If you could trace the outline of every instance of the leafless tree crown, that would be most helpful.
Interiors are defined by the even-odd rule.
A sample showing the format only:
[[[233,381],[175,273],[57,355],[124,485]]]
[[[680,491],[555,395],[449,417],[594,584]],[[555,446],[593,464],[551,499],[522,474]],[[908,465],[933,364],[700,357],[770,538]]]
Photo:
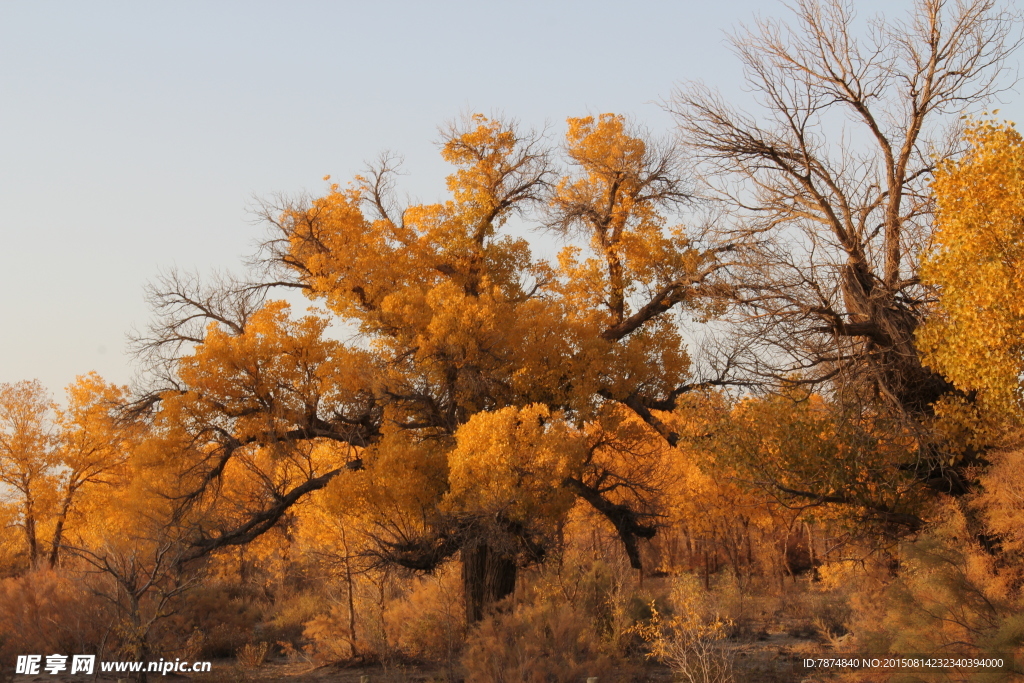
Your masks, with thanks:
[[[914,333],[933,295],[916,278],[919,256],[929,241],[932,208],[928,187],[936,160],[956,154],[960,114],[983,107],[1013,82],[1004,63],[1020,42],[1018,16],[993,0],[919,0],[904,20],[870,19],[862,35],[856,34],[854,3],[842,0],[800,0],[792,6],[793,24],[764,18],[732,35],[732,47],[744,65],[746,82],[762,108],[759,117],[729,106],[717,92],[697,82],[679,88],[669,105],[695,158],[701,163],[703,187],[726,208],[727,218],[721,229],[722,240],[741,246],[742,265],[733,269],[733,309],[748,372],[775,386],[784,381],[800,381],[862,391],[883,398],[900,411],[923,412],[947,387],[942,379],[922,366],[914,347]]]

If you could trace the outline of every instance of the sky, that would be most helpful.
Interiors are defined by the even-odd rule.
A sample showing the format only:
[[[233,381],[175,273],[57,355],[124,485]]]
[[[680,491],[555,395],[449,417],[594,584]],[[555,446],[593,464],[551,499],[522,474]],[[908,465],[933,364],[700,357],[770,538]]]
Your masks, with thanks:
[[[130,382],[136,369],[126,351],[126,333],[147,326],[144,285],[163,270],[237,270],[264,232],[250,213],[256,197],[324,192],[326,174],[343,183],[383,149],[405,156],[405,191],[420,202],[442,199],[446,169],[435,145],[438,125],[467,112],[504,113],[528,126],[561,128],[566,117],[611,112],[626,114],[656,134],[672,134],[672,120],[661,105],[678,83],[696,78],[716,86],[730,99],[744,99],[741,67],[725,41],[726,31],[758,14],[787,17],[782,3],[727,0],[716,2],[641,0],[630,3],[590,1],[272,2],[70,2],[10,0],[0,7],[0,383],[37,378],[58,395],[76,376],[94,370],[117,384]],[[856,0],[859,14],[901,13],[909,3]],[[1006,94],[1001,115],[1021,120],[1020,94]]]

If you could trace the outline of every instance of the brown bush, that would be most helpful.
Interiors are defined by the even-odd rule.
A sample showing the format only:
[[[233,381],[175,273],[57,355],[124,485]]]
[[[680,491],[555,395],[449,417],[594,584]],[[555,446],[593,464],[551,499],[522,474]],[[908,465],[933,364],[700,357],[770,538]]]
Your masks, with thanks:
[[[197,630],[203,633],[202,656],[206,658],[233,657],[238,649],[254,640],[258,634],[254,631],[262,619],[267,607],[259,599],[236,586],[225,583],[213,583],[190,592],[173,624],[168,624],[167,630],[177,634],[189,634]],[[175,644],[179,647],[184,644]]]
[[[311,642],[308,648],[318,663],[330,663],[347,660],[362,651],[369,650],[376,651],[377,648],[367,647],[365,643],[353,643],[347,634],[348,612],[347,608],[339,604],[333,606],[329,612],[318,615],[306,622],[303,636]]]
[[[65,576],[51,570],[38,570],[17,578],[0,580],[0,656],[3,661],[10,661],[20,654],[64,653],[71,654],[98,653],[103,645],[107,626],[112,621],[109,609],[102,601]]]
[[[276,599],[274,604],[269,608],[262,626],[261,637],[268,642],[276,643],[286,654],[300,651],[309,641],[304,635],[305,625],[324,611],[325,598],[321,591],[308,590],[297,592],[291,592]]]
[[[715,612],[714,596],[704,589],[699,580],[692,574],[683,574],[675,579],[670,598],[670,604],[674,612],[670,618],[663,617],[652,603],[651,618],[645,623],[637,625],[636,630],[650,646],[649,657],[657,658],[667,665],[679,679],[691,683],[729,683],[733,682],[731,653],[722,646],[732,624]]]
[[[241,647],[236,653],[236,660],[239,666],[245,670],[255,670],[260,668],[265,662],[269,649],[269,644],[265,642],[247,644]]]
[[[385,611],[385,622],[389,642],[403,654],[412,658],[453,663],[462,648],[466,633],[463,596],[458,567],[451,565],[431,576],[413,578],[411,588],[405,595],[389,604]]]
[[[498,612],[487,618],[470,634],[462,661],[466,672],[466,683],[559,683],[597,676],[602,681],[614,681],[612,668],[617,661],[606,652],[606,645],[588,618],[566,602],[542,595],[536,597],[531,603],[521,604],[506,612]]]
[[[904,542],[900,548],[898,571],[865,575],[852,598],[850,651],[869,653],[915,654],[946,657],[1005,658],[1019,663],[1024,650],[1024,595],[1021,590],[1021,556],[1011,553],[997,554],[986,550],[968,528],[969,521],[955,504],[938,511],[943,516],[913,540]],[[970,681],[1017,681],[1022,672],[1019,668],[1013,671],[993,671],[971,674]],[[882,680],[872,674],[850,674],[848,680],[867,681]]]

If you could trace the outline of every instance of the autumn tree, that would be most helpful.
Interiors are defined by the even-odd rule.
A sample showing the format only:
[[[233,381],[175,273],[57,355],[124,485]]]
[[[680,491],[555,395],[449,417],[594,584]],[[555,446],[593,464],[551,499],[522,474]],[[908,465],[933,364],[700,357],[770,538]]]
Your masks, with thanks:
[[[842,509],[849,530],[867,521],[879,522],[885,527],[917,530],[921,525],[924,497],[914,478],[890,465],[916,446],[914,435],[899,428],[884,416],[852,416],[847,408],[800,388],[792,388],[784,394],[740,400],[710,430],[706,447],[715,453],[717,459],[732,466],[737,479],[758,484],[794,510],[811,510],[825,506]]]
[[[80,430],[72,444],[77,459],[69,461],[59,513],[66,513],[67,498],[81,496],[79,516],[86,518],[59,546],[62,558],[61,567],[67,575],[83,578],[82,585],[110,611],[102,646],[142,662],[159,652],[159,628],[181,608],[181,598],[198,583],[204,569],[201,563],[190,563],[189,526],[181,524],[180,507],[167,497],[167,468],[154,466],[154,450],[168,448],[169,440],[140,424],[124,417],[122,402],[111,406],[105,398],[122,397],[126,389],[106,385],[95,375],[80,378],[72,397],[71,412],[78,413]],[[113,417],[114,429],[97,429]],[[145,671],[137,675],[139,681],[148,680]],[[81,420],[83,413],[91,419]]]
[[[24,381],[13,384],[0,384],[0,482],[13,494],[17,512],[17,523],[24,535],[26,553],[29,567],[34,567],[42,553],[39,536],[41,521],[45,519],[49,502],[47,496],[52,493],[52,469],[57,465],[55,437],[51,422],[53,403],[48,391],[37,381]]]
[[[20,527],[23,531],[29,567],[33,567],[44,558],[51,568],[57,565],[70,520],[82,500],[83,492],[97,484],[113,484],[118,478],[115,472],[128,457],[133,429],[119,419],[118,414],[127,397],[127,388],[110,385],[93,372],[80,377],[67,387],[68,405],[63,409],[57,407],[44,387],[37,381],[0,385],[0,416],[3,426],[0,436],[0,480],[14,492]]]
[[[57,410],[55,425],[58,435],[54,475],[57,497],[53,512],[53,528],[48,558],[50,568],[57,566],[70,517],[86,489],[106,487],[106,491],[123,480],[123,468],[140,436],[140,425],[121,419],[121,409],[128,399],[128,389],[107,383],[95,372],[80,377],[67,388],[68,408]]]
[[[959,150],[958,115],[984,103],[1005,87],[1003,63],[1018,41],[1014,14],[990,0],[917,2],[905,20],[868,19],[866,34],[857,34],[853,3],[840,0],[802,0],[794,5],[795,22],[760,19],[731,38],[761,113],[755,116],[727,104],[719,94],[700,83],[683,87],[669,103],[693,155],[701,161],[703,188],[721,210],[720,240],[736,246],[736,266],[730,270],[732,352],[721,353],[732,370],[770,390],[800,383],[831,396],[854,415],[890,414],[899,424],[895,436],[908,431],[916,438],[910,453],[888,467],[910,472],[933,490],[961,494],[969,489],[963,470],[977,460],[978,451],[963,451],[953,463],[929,434],[933,404],[954,388],[943,375],[923,363],[914,336],[929,313],[936,290],[919,279],[920,256],[932,237],[934,208],[929,187],[937,159],[949,158]],[[814,489],[810,479],[797,495],[812,500],[847,496],[844,486]]]
[[[210,504],[231,471],[256,475],[253,497],[219,525],[195,527],[197,553],[250,540],[272,526],[293,502],[333,480],[365,514],[381,560],[424,571],[460,554],[470,620],[513,589],[518,565],[543,559],[561,518],[577,499],[590,505],[613,525],[635,567],[641,566],[636,540],[654,535],[654,455],[677,438],[659,417],[688,389],[689,357],[675,315],[711,292],[725,249],[705,251],[671,221],[688,196],[678,149],[631,130],[622,116],[570,119],[565,154],[569,171],[558,174],[555,153],[542,136],[478,115],[443,131],[442,156],[457,168],[448,178],[451,200],[403,207],[395,200],[396,166],[388,156],[346,188],[335,183],[323,197],[265,208],[274,234],[264,247],[265,281],[213,290],[178,275],[153,291],[156,306],[166,312],[142,344],[147,350],[171,349],[174,388],[156,395],[168,427],[189,435],[180,495],[194,510]],[[328,337],[325,310],[295,321],[284,305],[259,298],[270,286],[293,286],[321,304],[359,336],[347,344]],[[571,240],[555,265],[534,257],[526,240],[508,233],[508,221],[540,211],[541,224]],[[327,454],[282,476],[280,468],[311,448]]]

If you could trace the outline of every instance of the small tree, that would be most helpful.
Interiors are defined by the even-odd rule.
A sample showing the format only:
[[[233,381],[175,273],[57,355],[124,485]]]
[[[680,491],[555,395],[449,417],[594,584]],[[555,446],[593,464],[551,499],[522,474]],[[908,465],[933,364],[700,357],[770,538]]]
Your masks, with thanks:
[[[48,496],[53,490],[53,468],[57,466],[56,440],[52,425],[53,400],[40,381],[21,381],[15,384],[0,384],[0,482],[12,491],[16,500],[18,524],[24,535],[28,568],[34,568],[42,553],[39,540],[40,526],[48,511]]]
[[[53,474],[58,494],[53,513],[53,529],[48,558],[50,568],[57,566],[70,515],[86,489],[99,485],[113,486],[122,478],[125,464],[142,431],[141,425],[121,418],[121,410],[128,397],[128,389],[107,383],[94,372],[80,377],[67,388],[68,409],[57,411],[56,425],[59,436],[55,455],[56,469]]]

